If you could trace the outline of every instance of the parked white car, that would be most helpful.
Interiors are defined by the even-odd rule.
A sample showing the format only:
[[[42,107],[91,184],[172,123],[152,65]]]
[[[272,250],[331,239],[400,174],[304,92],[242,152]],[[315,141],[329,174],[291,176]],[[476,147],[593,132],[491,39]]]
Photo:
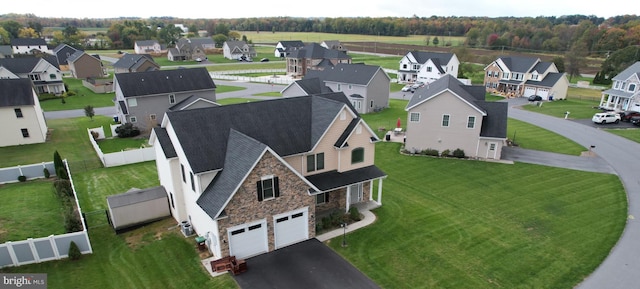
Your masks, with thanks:
[[[597,113],[592,117],[592,121],[595,123],[601,124],[612,123],[616,123],[616,124],[620,122],[620,116],[618,113],[610,112],[606,112],[604,113]]]

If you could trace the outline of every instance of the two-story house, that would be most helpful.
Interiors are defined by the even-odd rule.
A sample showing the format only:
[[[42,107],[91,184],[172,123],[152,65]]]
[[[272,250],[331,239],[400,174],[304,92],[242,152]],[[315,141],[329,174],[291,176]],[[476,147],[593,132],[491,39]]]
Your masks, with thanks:
[[[326,48],[317,43],[313,43],[306,45],[302,48],[290,52],[290,53],[286,58],[287,72],[286,70],[287,75],[294,77],[302,77],[310,70],[320,70],[337,65],[339,63],[351,63],[351,57],[342,51],[329,49]]]
[[[12,58],[13,56],[13,50],[11,46],[9,45],[0,45],[0,58]]]
[[[156,40],[139,40],[134,42],[134,53],[137,54],[161,53],[162,53],[163,49],[160,43]]]
[[[57,58],[59,67],[63,71],[68,71],[68,63],[67,59],[72,55],[78,51],[80,51],[80,50],[63,43],[57,46],[52,50],[54,54]]]
[[[304,47],[304,43],[302,41],[298,40],[292,40],[290,41],[279,41],[276,45],[274,52],[274,56],[283,58],[287,56],[291,51],[302,48]]]
[[[99,56],[90,55],[83,51],[77,51],[67,58],[68,68],[71,73],[72,77],[79,79],[94,78],[100,78],[106,76],[106,70],[102,64],[102,61],[98,58]]]
[[[33,88],[31,80],[22,78],[6,79],[0,77],[0,123],[3,123],[0,127],[0,147],[9,146],[42,143],[46,141],[48,128],[36,93]]]
[[[310,93],[306,91],[305,80],[314,78],[318,78],[324,85],[334,92],[343,92],[348,98],[351,103],[358,113],[364,114],[376,111],[389,106],[390,76],[379,66],[360,64],[352,64],[340,63],[335,66],[327,68],[323,70],[309,70],[302,80],[298,80],[290,84],[281,91],[282,95],[286,97],[313,94],[321,92],[314,90]]]
[[[31,80],[37,93],[49,93],[59,95],[66,91],[62,78],[62,74],[59,67],[55,56],[49,55],[50,56],[38,57],[32,56],[24,57],[0,59],[0,78],[23,78]]]
[[[217,106],[215,91],[216,87],[206,68],[199,68],[149,71],[145,72],[121,73],[115,74],[114,81],[116,114],[120,123],[132,123],[142,131],[148,132],[161,123],[166,111],[190,109],[213,106]]]
[[[119,73],[140,72],[158,70],[160,69],[160,65],[156,63],[151,55],[147,54],[123,54],[113,65],[115,75]]]
[[[539,59],[534,57],[509,56],[507,57],[501,57],[497,59],[484,68],[485,73],[484,80],[486,91],[502,95],[508,97],[528,97],[534,95],[539,95],[543,99],[565,99],[568,91],[569,81],[564,73],[559,73],[557,68],[553,62],[544,62]]]
[[[321,46],[326,48],[329,49],[341,51],[345,53],[349,52],[339,40],[326,40],[320,43]]]
[[[239,258],[246,258],[274,250],[315,237],[316,227],[322,213],[337,210],[345,212],[352,206],[364,202],[375,202],[381,204],[382,180],[387,175],[375,166],[375,144],[380,140],[351,106],[342,92],[323,95],[294,97],[167,113],[161,127],[155,128],[149,140],[156,150],[156,162],[160,183],[167,192],[172,215],[179,223],[188,222],[198,235],[206,238],[206,245],[216,258],[233,255]]]
[[[215,49],[215,43],[212,38],[204,37],[202,38],[182,38],[178,40],[175,47],[169,49],[167,54],[168,60],[173,61],[177,61],[194,60],[198,59],[203,60],[208,59],[206,54],[207,50]]]
[[[41,38],[15,38],[11,40],[11,45],[14,54],[41,54],[45,53],[46,54],[53,55],[54,53],[48,47],[45,39]]]
[[[506,141],[508,104],[504,102],[485,102],[485,92],[483,86],[465,85],[453,76],[446,75],[441,78],[415,91],[405,109],[407,114],[405,149],[414,152],[418,152],[428,149],[435,149],[441,153],[446,150],[452,152],[457,149],[462,149],[467,157],[485,159],[500,159],[502,148]]]
[[[447,74],[457,78],[460,63],[457,57],[454,53],[424,52],[425,51],[410,51],[400,61],[398,72],[398,83],[413,83],[417,82],[428,83],[432,82]]]
[[[602,92],[602,95],[599,107],[606,110],[623,111],[640,111],[640,62],[636,62],[612,78],[612,87]]]
[[[223,56],[228,59],[237,60],[249,60],[258,55],[254,48],[243,41],[225,41],[223,44]]]

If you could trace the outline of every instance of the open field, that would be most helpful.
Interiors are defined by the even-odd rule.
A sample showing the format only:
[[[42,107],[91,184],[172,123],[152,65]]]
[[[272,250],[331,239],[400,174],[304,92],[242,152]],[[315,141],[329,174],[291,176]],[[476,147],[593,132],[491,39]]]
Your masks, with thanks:
[[[370,35],[348,34],[296,32],[275,32],[275,33],[263,31],[238,31],[242,35],[246,35],[247,39],[257,44],[268,44],[275,45],[280,41],[284,41],[299,40],[305,43],[315,42],[320,43],[331,40],[338,40],[342,42],[370,42],[393,43],[402,44],[425,45],[427,36],[423,35],[397,36],[384,36]],[[451,42],[452,46],[457,46],[465,42],[466,37],[446,36],[440,36],[439,39],[442,45],[447,42]],[[431,36],[431,41],[432,39],[436,36]]]

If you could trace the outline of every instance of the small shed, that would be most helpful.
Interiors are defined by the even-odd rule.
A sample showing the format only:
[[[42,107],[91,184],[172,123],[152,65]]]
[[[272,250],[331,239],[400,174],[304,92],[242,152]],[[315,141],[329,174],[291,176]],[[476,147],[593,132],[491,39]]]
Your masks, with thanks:
[[[116,231],[131,227],[148,223],[170,216],[170,210],[166,190],[161,186],[144,189],[132,189],[125,193],[107,197],[108,211],[108,215],[111,224]]]

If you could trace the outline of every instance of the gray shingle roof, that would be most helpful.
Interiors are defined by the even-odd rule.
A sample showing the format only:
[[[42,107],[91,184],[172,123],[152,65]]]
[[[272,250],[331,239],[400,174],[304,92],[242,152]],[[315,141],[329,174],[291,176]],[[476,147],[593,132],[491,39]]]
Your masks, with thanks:
[[[158,42],[157,40],[138,40],[140,41],[135,41],[135,44],[139,46],[152,46],[159,43]]]
[[[423,51],[411,51],[410,54],[416,59],[418,63],[423,64],[427,62],[430,58],[433,62],[435,60],[439,61],[440,64],[444,64],[445,65],[449,63],[454,54],[452,53],[427,52]]]
[[[326,93],[331,92],[331,89],[325,85],[323,81],[319,78],[315,77],[307,77],[309,74],[302,79],[294,81],[307,95]]]
[[[132,190],[122,194],[108,196],[107,199],[108,207],[113,208],[122,207],[151,200],[167,198],[167,194],[163,186],[158,186],[156,187],[141,189]]]
[[[629,79],[631,76],[636,75],[636,77],[640,78],[640,61],[638,61],[631,65],[627,68],[622,71],[617,75],[612,79],[622,81]]]
[[[125,97],[129,97],[190,91],[207,90],[215,89],[216,87],[207,70],[202,67],[197,68],[168,70],[161,70],[141,72],[121,73],[115,75],[117,82]]]
[[[218,217],[224,208],[227,201],[232,195],[243,181],[246,176],[264,153],[267,147],[258,141],[231,128],[228,133],[228,138],[226,154],[224,160],[224,169],[216,175],[214,179],[198,198],[197,203],[207,214],[213,218]]]
[[[526,73],[530,71],[541,59],[533,57],[515,56],[510,56],[508,57],[500,57],[500,58],[510,71],[513,72]]]
[[[59,65],[64,65],[68,64],[67,59],[69,56],[81,50],[77,49],[66,44],[61,44],[59,45],[53,49],[53,51],[57,57]]]
[[[313,185],[322,191],[328,191],[333,190],[357,183],[380,178],[387,176],[384,172],[375,166],[369,166],[363,168],[342,172],[333,171],[312,175],[306,177]]]
[[[32,56],[28,57],[8,58],[0,58],[0,66],[2,66],[14,73],[19,74],[32,72],[38,63],[43,59],[49,63],[56,68],[59,69],[59,67],[56,56],[51,55],[44,57],[38,57]]]
[[[564,73],[548,73],[544,78],[544,79],[540,81],[528,80],[524,83],[527,85],[534,86],[549,87],[553,87],[564,75]]]
[[[536,64],[529,72],[537,71],[539,73],[543,73],[553,64],[550,62],[540,62]]]
[[[33,87],[32,82],[28,79],[0,79],[0,107],[27,106],[32,106],[35,104],[34,100],[33,91]]]
[[[224,168],[224,153],[227,149],[227,141],[229,132],[233,129],[247,135],[268,146],[281,156],[286,156],[310,151],[320,135],[326,131],[330,122],[345,104],[331,99],[331,94],[327,97],[321,96],[307,96],[286,98],[208,108],[168,112],[167,116],[179,140],[187,159],[194,173],[199,173]],[[345,94],[340,93],[346,103]]]
[[[507,138],[507,129],[508,107],[508,103],[504,102],[495,102],[477,101],[476,103],[480,106],[486,111],[487,115],[483,117],[481,131],[480,136],[484,137],[503,138]]]
[[[144,63],[148,61],[155,64],[159,67],[155,62],[151,56],[147,54],[124,54],[120,59],[113,64],[113,67],[116,68],[133,69],[139,67]]]
[[[287,50],[293,49],[300,48],[304,47],[304,43],[302,41],[298,40],[293,40],[289,41],[279,41],[280,44]]]
[[[159,142],[164,154],[166,158],[172,158],[177,157],[177,154],[174,147],[172,142],[165,128],[155,127],[153,129]]]
[[[67,62],[73,63],[74,62],[82,56],[82,55],[86,53],[83,51],[77,51],[71,55],[67,58]]]
[[[379,70],[381,70],[380,66],[376,66],[363,64],[355,64],[339,63],[334,66],[321,70],[312,70],[308,71],[303,79],[316,77],[321,79],[324,81],[338,82],[362,85],[367,85],[373,78]]]
[[[335,50],[331,50],[321,46],[321,45],[316,43],[313,43],[306,45],[302,48],[293,51],[289,54],[288,58],[304,59],[350,59],[352,58],[342,51]]]
[[[41,38],[13,38],[15,39],[11,39],[11,45],[14,46],[46,46],[47,44],[45,40]]]

